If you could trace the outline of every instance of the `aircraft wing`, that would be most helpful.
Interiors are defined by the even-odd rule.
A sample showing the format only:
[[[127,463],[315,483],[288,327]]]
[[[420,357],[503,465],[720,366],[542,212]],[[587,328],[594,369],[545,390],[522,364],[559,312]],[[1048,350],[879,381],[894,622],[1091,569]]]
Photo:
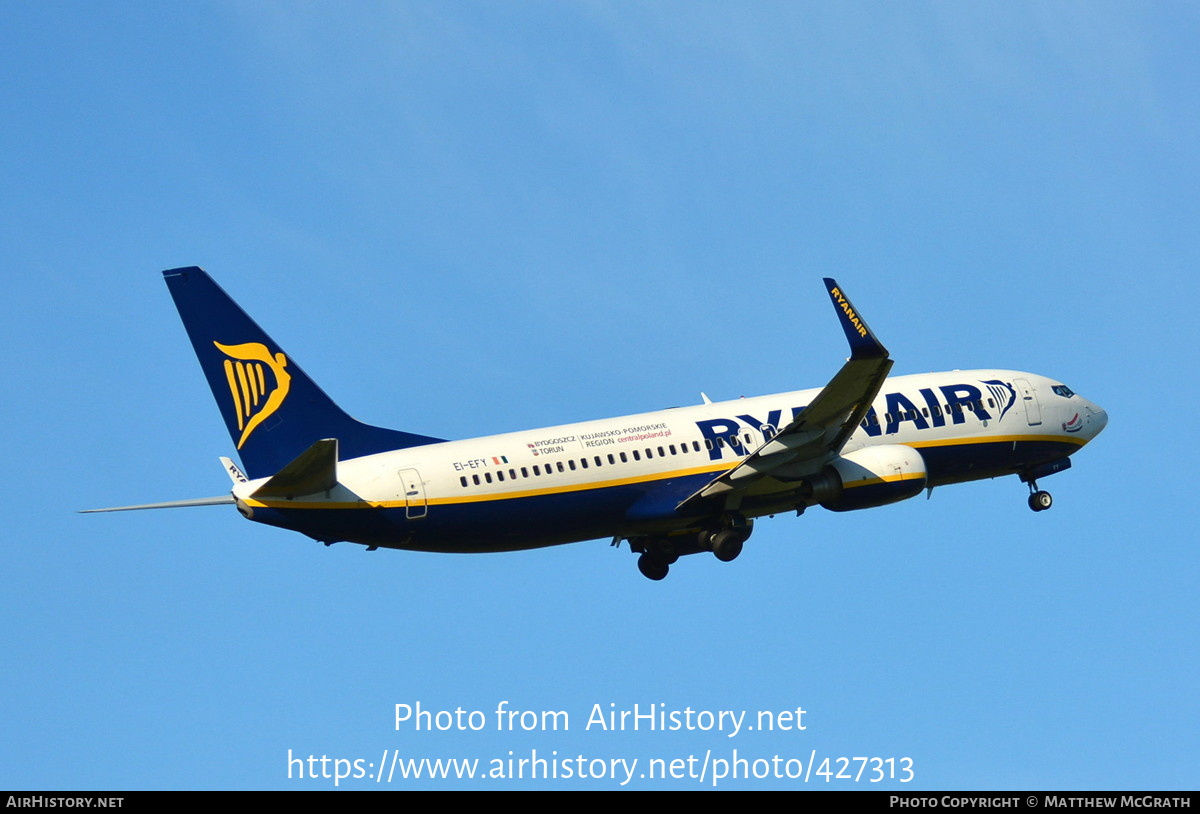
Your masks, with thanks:
[[[885,347],[880,343],[833,279],[825,277],[824,282],[837,312],[851,349],[851,356],[832,379],[796,418],[739,463],[717,477],[679,504],[676,511],[694,507],[698,503],[721,497],[735,497],[766,477],[786,474],[789,480],[818,471],[839,452],[855,429],[864,418],[893,364]]]

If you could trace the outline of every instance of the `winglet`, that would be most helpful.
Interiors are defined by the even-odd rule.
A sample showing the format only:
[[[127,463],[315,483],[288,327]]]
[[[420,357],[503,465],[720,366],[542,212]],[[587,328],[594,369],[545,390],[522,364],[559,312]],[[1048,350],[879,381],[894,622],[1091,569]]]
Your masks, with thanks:
[[[825,285],[837,312],[851,349],[851,359],[887,358],[888,350],[880,343],[840,288],[833,278],[824,278]]]

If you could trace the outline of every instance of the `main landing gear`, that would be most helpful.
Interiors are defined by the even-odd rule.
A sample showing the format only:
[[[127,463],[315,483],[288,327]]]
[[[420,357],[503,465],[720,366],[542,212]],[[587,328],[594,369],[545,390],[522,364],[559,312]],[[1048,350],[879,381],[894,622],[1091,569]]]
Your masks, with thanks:
[[[650,580],[659,581],[665,578],[669,572],[669,564],[655,557],[649,553],[642,553],[638,560],[638,567],[642,574]]]
[[[630,540],[631,547],[635,552],[640,551],[638,567],[642,574],[649,579],[658,581],[666,578],[671,566],[684,554],[691,554],[710,550],[717,559],[723,562],[729,562],[737,558],[752,530],[752,520],[732,516],[720,527],[703,529],[697,533],[678,535],[671,537],[648,537]]]
[[[649,579],[656,581],[664,579],[668,575],[670,565],[677,561],[680,555],[679,547],[669,538],[659,537],[643,538],[640,542],[640,550],[643,552],[638,559],[638,567],[642,574]],[[631,548],[639,544],[631,540]]]
[[[731,528],[726,528],[711,534],[709,542],[709,546],[717,559],[723,562],[731,562],[741,553],[744,541],[749,537],[749,532]]]

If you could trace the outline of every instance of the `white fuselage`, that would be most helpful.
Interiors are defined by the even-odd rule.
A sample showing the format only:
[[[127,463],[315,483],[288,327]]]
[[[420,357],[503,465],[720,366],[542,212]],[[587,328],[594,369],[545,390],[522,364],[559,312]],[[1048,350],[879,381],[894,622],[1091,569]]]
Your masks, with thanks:
[[[495,548],[514,548],[520,533],[477,527],[481,524],[520,524],[523,510],[543,512],[557,498],[567,516],[585,502],[600,508],[573,530],[568,517],[555,517],[548,535],[534,535],[531,546],[613,535],[626,535],[689,522],[687,517],[671,518],[668,509],[763,445],[818,395],[820,388],[427,445],[339,462],[337,486],[329,492],[288,500],[256,500],[250,496],[266,479],[239,484],[233,492],[245,509],[398,509],[414,534],[398,543],[368,533],[361,541],[420,548],[423,527],[438,526],[440,537],[476,534],[483,549],[490,537],[504,538]],[[929,487],[1017,472],[1074,451],[1098,434],[1108,420],[1103,410],[1049,378],[1015,371],[989,369],[900,376],[885,380],[866,418],[841,450],[842,456],[871,445],[906,445],[925,456]],[[790,482],[806,473],[794,472],[791,479],[768,479],[754,488],[759,501],[749,500],[742,509],[749,517],[773,512],[795,500]],[[475,521],[446,525],[452,516],[474,508]]]

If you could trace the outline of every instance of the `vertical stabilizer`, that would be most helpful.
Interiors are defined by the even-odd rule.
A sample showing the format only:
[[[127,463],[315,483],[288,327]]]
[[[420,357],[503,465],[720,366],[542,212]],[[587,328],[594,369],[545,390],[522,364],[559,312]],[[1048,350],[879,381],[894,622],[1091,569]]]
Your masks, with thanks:
[[[320,439],[337,439],[341,459],[439,442],[440,439],[372,426],[357,421],[340,409],[266,333],[198,266],[163,271],[164,277],[238,453],[249,477],[257,478],[275,474]]]

